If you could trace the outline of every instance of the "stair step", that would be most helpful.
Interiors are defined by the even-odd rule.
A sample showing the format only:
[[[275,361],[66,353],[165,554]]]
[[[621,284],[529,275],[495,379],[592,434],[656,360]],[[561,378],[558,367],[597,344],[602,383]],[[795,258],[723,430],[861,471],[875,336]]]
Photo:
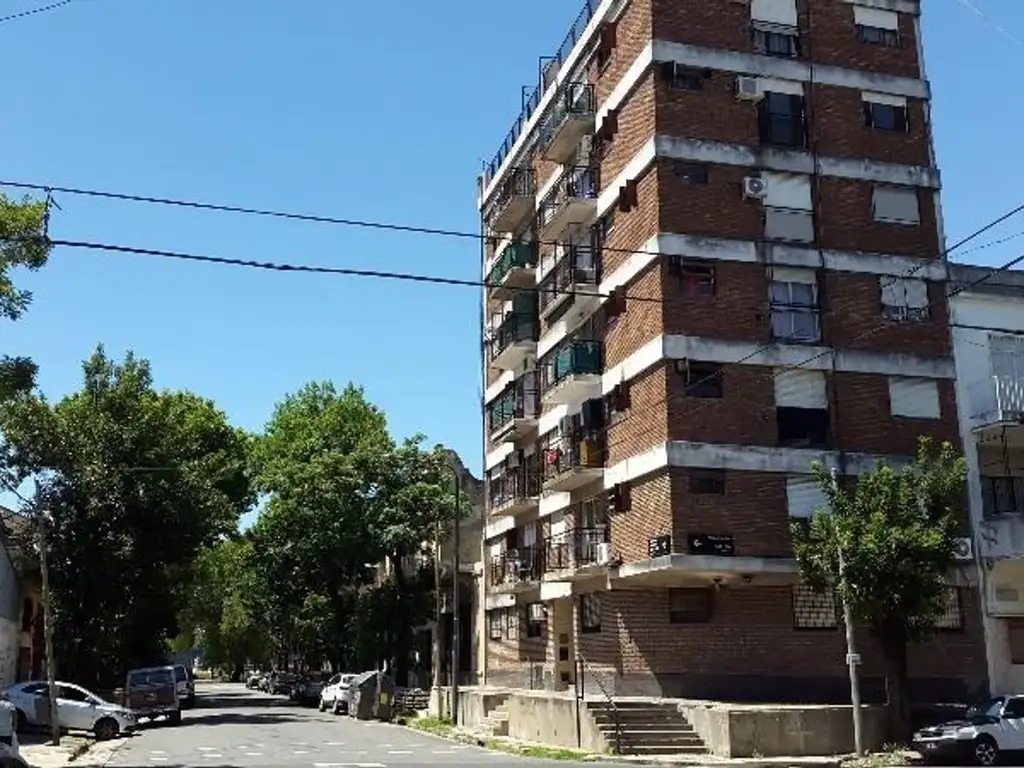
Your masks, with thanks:
[[[704,746],[702,741],[699,737],[693,736],[681,736],[663,735],[655,737],[646,736],[636,737],[629,734],[621,734],[620,739],[621,743],[640,744],[665,745],[671,744]],[[610,734],[610,738],[614,741],[614,734]]]
[[[706,754],[707,750],[702,746],[668,745],[623,745],[622,750],[622,754],[627,755],[661,755],[684,754]]]
[[[663,736],[700,738],[691,727],[669,728],[625,727],[618,730],[622,733],[635,735],[638,738],[657,738]],[[603,733],[615,733],[616,730],[614,726],[599,726],[598,730]]]

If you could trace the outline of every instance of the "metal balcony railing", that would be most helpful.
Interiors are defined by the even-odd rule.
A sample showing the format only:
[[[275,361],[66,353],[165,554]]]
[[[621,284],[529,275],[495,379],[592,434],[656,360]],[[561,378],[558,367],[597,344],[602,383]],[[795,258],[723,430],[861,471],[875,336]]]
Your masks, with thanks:
[[[610,530],[608,526],[590,528],[577,528],[572,531],[574,563],[575,567],[579,567],[596,564],[597,558],[598,545],[610,542]]]
[[[544,570],[544,550],[543,545],[528,545],[492,557],[490,562],[491,582],[493,586],[521,583],[527,583],[540,580]]]
[[[505,247],[498,260],[492,268],[487,281],[489,285],[494,286],[500,284],[512,269],[519,268],[535,268],[537,264],[537,253],[536,244],[531,243],[515,242]]]
[[[506,316],[495,332],[494,337],[491,343],[492,359],[500,354],[513,344],[521,342],[536,342],[539,337],[540,326],[538,317],[532,313],[522,312],[513,312]]]
[[[555,386],[572,375],[592,374],[603,374],[603,343],[591,340],[575,340],[564,343],[547,357],[541,368],[541,389],[546,390]]]
[[[592,116],[595,111],[596,102],[594,88],[592,84],[581,82],[572,82],[563,84],[554,99],[551,110],[538,131],[538,144],[543,147],[548,145],[552,138],[556,136],[569,119],[574,116]]]
[[[984,378],[969,385],[968,392],[972,419],[981,424],[995,424],[1021,421],[1024,416],[1024,378],[1002,375],[997,375]]]
[[[584,0],[582,8],[555,55],[544,59],[546,63],[542,68],[538,84],[528,95],[524,94],[522,109],[500,147],[484,173],[483,179],[484,185],[488,185],[500,170],[529,120],[537,110],[544,94],[553,83],[558,71],[582,37],[601,0]]]
[[[488,481],[488,496],[490,509],[500,508],[519,500],[539,497],[541,492],[541,475],[539,466],[535,464],[515,470],[508,470],[501,475]]]
[[[544,572],[548,573],[566,570],[572,567],[570,539],[566,534],[551,536],[545,543],[545,550]]]
[[[601,254],[600,249],[589,245],[570,245],[564,246],[559,259],[551,269],[543,278],[538,286],[539,312],[543,314],[552,309],[570,296],[569,291],[574,287],[585,286],[587,291],[596,293],[600,278],[600,270]]]
[[[556,217],[563,207],[574,201],[587,200],[597,200],[600,190],[600,179],[598,170],[585,166],[567,167],[560,178],[546,195],[540,205],[538,213],[538,228],[542,229],[546,226]]]
[[[490,435],[510,425],[513,421],[521,419],[534,419],[538,417],[540,408],[539,393],[535,387],[525,387],[518,382],[512,385],[487,407],[487,418],[488,434]]]
[[[543,482],[551,481],[563,474],[574,470],[603,468],[604,464],[606,446],[605,435],[587,436],[579,432],[574,432],[550,444],[543,449]]]

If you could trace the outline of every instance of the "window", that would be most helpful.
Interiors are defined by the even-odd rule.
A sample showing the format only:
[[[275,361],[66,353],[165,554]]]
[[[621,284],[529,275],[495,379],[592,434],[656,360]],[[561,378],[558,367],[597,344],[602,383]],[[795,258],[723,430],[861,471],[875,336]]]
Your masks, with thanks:
[[[1024,697],[1013,697],[1008,699],[1003,710],[1002,717],[1006,719],[1014,719],[1012,720],[1024,719]]]
[[[597,633],[601,631],[601,614],[599,598],[594,595],[581,595],[580,600],[580,629],[581,633]]]
[[[813,215],[811,211],[774,208],[765,206],[765,239],[787,242],[812,243],[815,239],[815,231]]]
[[[758,106],[760,139],[763,143],[791,147],[802,147],[804,143],[803,95],[767,91]]]
[[[929,305],[928,286],[926,281],[894,277],[879,277],[882,309],[882,315],[886,320],[898,322],[912,322],[924,320],[929,316]]]
[[[819,592],[804,584],[797,584],[792,587],[792,603],[794,618],[794,628],[799,629],[834,629],[838,627],[837,608],[834,594],[831,590]]]
[[[888,384],[891,415],[917,419],[941,419],[941,409],[939,397],[938,385],[935,380],[914,378],[890,378]]]
[[[964,629],[963,614],[959,588],[951,587],[947,591],[944,600],[943,610],[939,617],[935,623],[935,628],[942,630],[960,630]]]
[[[829,432],[829,415],[828,410],[785,407],[776,408],[778,432],[778,443],[780,447],[803,448],[827,448]]]
[[[1010,658],[1012,664],[1024,664],[1024,618],[1005,618],[1007,626],[1009,638]]]
[[[773,24],[766,22],[754,21],[751,28],[751,34],[755,51],[765,55],[790,58],[798,57],[800,53],[799,38],[797,28],[786,25]]]
[[[828,500],[816,479],[805,476],[787,478],[786,490],[788,514],[791,519],[810,520],[818,510],[828,511],[829,507]]]
[[[713,264],[684,259],[677,257],[672,257],[669,263],[669,272],[678,276],[682,295],[688,297],[713,296],[715,292],[715,270]]]
[[[905,101],[899,98],[889,97],[878,95],[865,95],[863,105],[865,123],[866,127],[880,131],[901,132],[907,132],[909,127],[908,120],[908,113]]]
[[[826,381],[824,372],[805,369],[775,369],[773,377],[775,403],[776,407],[785,407],[815,409],[826,409],[828,405]]]
[[[770,300],[771,304],[771,328],[774,339],[802,342],[817,342],[820,338],[820,324],[816,282],[795,282],[785,279],[781,281],[775,279],[771,284]]]
[[[880,186],[874,187],[872,203],[872,214],[875,221],[880,222],[915,226],[920,224],[920,211],[917,187]]]
[[[543,607],[541,603],[536,603],[526,606],[526,614],[527,638],[538,638],[543,635],[544,619]]]
[[[708,166],[704,164],[698,164],[675,161],[673,165],[674,174],[688,183],[704,185],[708,183]]]
[[[493,641],[501,641],[503,632],[502,622],[503,618],[502,611],[498,610],[492,610],[488,612],[489,639]]]
[[[615,211],[613,207],[599,221],[597,227],[598,242],[602,245],[606,243],[614,228],[615,220]]]
[[[504,610],[505,626],[505,638],[508,640],[519,640],[519,614],[516,608],[508,608]]]
[[[715,469],[691,469],[689,472],[689,492],[692,494],[725,494],[725,489],[726,475],[725,470]]]
[[[680,360],[676,362],[676,370],[683,376],[685,388],[684,392],[687,397],[704,398],[721,398],[723,394],[723,371],[721,366],[717,364],[685,360]]]
[[[89,702],[91,699],[85,692],[79,689],[61,684],[58,688],[58,698],[79,702]]]
[[[750,0],[750,15],[753,23],[765,23],[791,27],[796,27],[798,21],[796,0]]]
[[[1024,477],[1000,476],[983,476],[981,478],[983,507],[983,514],[987,517],[1012,514],[1021,514],[1024,510]]]
[[[685,67],[674,62],[662,62],[660,66],[661,76],[670,86],[677,89],[694,91],[703,89],[704,81],[712,77],[711,70]]]
[[[854,20],[859,40],[864,43],[896,48],[900,42],[898,13],[881,9],[854,5]]]
[[[710,621],[713,614],[713,594],[710,588],[674,588],[669,590],[669,619],[672,624],[705,623]]]

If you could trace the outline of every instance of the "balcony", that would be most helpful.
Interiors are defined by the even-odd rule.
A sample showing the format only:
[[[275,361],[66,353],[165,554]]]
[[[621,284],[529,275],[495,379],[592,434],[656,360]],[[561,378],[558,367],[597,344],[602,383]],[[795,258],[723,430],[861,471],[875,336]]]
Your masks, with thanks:
[[[505,247],[490,273],[487,280],[491,298],[505,300],[520,290],[533,288],[536,281],[537,253],[536,245],[532,243],[515,242]]]
[[[544,573],[549,574],[570,570],[572,566],[571,551],[572,553],[571,540],[568,534],[563,533],[553,536],[545,541]]]
[[[540,580],[543,574],[544,550],[542,545],[527,545],[492,557],[490,564],[490,583],[493,588],[518,588],[535,586]]]
[[[488,507],[490,516],[495,517],[520,515],[538,507],[541,488],[539,467],[535,465],[522,468],[507,470],[503,474],[488,481]]]
[[[600,251],[596,247],[580,245],[560,245],[556,263],[542,279],[538,287],[540,317],[545,320],[570,303],[582,314],[590,314],[600,306],[600,297],[598,291],[600,276]]]
[[[571,434],[549,446],[543,452],[543,491],[548,492],[569,492],[602,478],[604,470],[605,448],[604,435],[588,438],[578,434]]]
[[[968,386],[972,426],[977,433],[993,430],[1001,430],[1005,427],[1022,427],[1024,423],[1024,379],[1013,376],[996,375],[987,377]]]
[[[532,213],[535,207],[536,183],[534,171],[528,167],[519,167],[512,170],[495,195],[494,203],[484,216],[492,232],[514,232]]]
[[[606,525],[587,528],[577,528],[572,531],[573,539],[573,549],[574,565],[576,569],[583,569],[598,566],[604,567],[608,563],[602,563],[599,557],[600,545],[610,543],[610,528]]]
[[[538,238],[542,240],[557,240],[563,238],[572,228],[589,225],[596,217],[597,200],[600,189],[598,170],[580,166],[567,168],[542,201],[537,214]]]
[[[539,145],[543,154],[546,159],[564,163],[572,159],[583,137],[594,132],[595,122],[595,98],[593,85],[587,83],[574,82],[566,83],[555,97],[551,112],[541,127],[539,134]]]
[[[540,404],[535,372],[529,372],[515,382],[490,405],[487,410],[488,435],[491,443],[513,442],[529,434],[537,428],[540,409]]]
[[[565,343],[547,355],[541,369],[542,402],[546,405],[571,404],[601,396],[602,387],[603,361],[603,346],[600,342],[575,340]]]
[[[491,343],[491,366],[501,370],[520,370],[524,362],[536,353],[537,341],[539,337],[539,320],[533,313],[523,312],[513,312],[505,317],[494,333]]]

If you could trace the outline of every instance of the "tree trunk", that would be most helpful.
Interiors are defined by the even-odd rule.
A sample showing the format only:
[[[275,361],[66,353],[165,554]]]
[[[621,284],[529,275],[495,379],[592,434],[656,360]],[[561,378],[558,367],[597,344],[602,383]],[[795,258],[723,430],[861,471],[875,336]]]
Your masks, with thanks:
[[[900,744],[908,744],[912,738],[911,707],[908,679],[907,656],[908,639],[905,626],[897,619],[883,625],[880,629],[880,637],[885,669],[888,710],[889,742]]]
[[[391,648],[394,656],[394,666],[393,675],[396,686],[404,687],[408,685],[410,646],[409,638],[411,631],[409,623],[412,617],[408,615],[410,605],[408,584],[402,565],[402,558],[400,554],[396,553],[395,583],[396,587],[396,606],[399,614],[390,617],[393,624],[390,632],[392,640]]]

